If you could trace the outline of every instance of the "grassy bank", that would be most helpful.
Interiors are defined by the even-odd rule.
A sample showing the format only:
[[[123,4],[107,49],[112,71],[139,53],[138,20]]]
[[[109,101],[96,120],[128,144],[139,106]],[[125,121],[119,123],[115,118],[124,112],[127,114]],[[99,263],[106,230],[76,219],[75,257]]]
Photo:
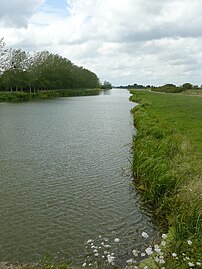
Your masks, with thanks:
[[[134,155],[133,164],[134,180],[137,187],[142,192],[142,196],[145,202],[152,207],[154,211],[154,215],[158,221],[159,226],[164,232],[168,232],[169,238],[165,255],[166,263],[166,268],[189,268],[196,264],[202,255],[202,198],[201,164],[202,150],[202,98],[195,96],[187,96],[180,94],[164,94],[142,91],[132,91],[133,95],[130,100],[140,103],[133,109],[134,121],[138,133],[134,139]],[[151,268],[162,268],[155,263]],[[173,259],[172,253],[177,253],[177,259]],[[187,259],[182,255],[186,255]]]
[[[41,91],[36,93],[16,92],[0,92],[0,102],[19,102],[28,101],[34,99],[42,99],[58,97],[80,96],[98,95],[100,90],[98,89],[67,89],[65,90],[56,90],[50,91],[52,90],[46,91]]]

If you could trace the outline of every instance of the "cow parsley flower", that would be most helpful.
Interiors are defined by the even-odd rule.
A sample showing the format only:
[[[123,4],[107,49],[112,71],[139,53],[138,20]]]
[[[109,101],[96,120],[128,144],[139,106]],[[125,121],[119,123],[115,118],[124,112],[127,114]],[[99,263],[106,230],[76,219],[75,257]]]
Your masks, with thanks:
[[[150,236],[145,232],[142,232],[142,237],[147,238]]]
[[[108,263],[114,265],[114,263],[115,257],[110,255],[107,255],[107,257]]]
[[[139,251],[137,250],[133,250],[132,252],[135,257],[138,257]]]
[[[161,245],[164,246],[166,245],[166,241],[164,240],[162,240]]]
[[[167,238],[167,235],[166,234],[162,234],[162,238],[165,239]]]
[[[189,267],[194,267],[194,264],[192,262],[188,262]]]
[[[148,255],[152,255],[153,253],[152,247],[148,247],[145,251],[147,254]]]

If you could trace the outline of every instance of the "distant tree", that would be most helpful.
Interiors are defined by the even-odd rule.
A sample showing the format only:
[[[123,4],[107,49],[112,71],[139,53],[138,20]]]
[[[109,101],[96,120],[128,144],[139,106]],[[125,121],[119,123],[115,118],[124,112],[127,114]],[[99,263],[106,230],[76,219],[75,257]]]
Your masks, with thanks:
[[[188,83],[185,83],[181,86],[187,90],[190,89],[192,89],[192,84]]]
[[[166,84],[162,87],[176,87],[176,85],[169,83],[167,84]]]
[[[112,89],[112,86],[110,82],[104,81],[104,82],[101,86],[102,89]]]

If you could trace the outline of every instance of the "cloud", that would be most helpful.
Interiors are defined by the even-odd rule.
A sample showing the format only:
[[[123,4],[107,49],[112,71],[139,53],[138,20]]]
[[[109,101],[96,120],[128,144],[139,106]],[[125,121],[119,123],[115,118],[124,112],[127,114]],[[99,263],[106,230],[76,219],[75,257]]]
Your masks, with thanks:
[[[5,27],[14,27],[18,28],[19,27],[27,27],[29,18],[31,17],[36,10],[39,5],[42,4],[43,0],[14,0],[10,1],[0,0],[0,24],[4,26]]]
[[[5,25],[0,27],[0,31],[5,38],[6,43],[11,46],[33,51],[46,49],[52,52],[57,53],[70,59],[76,64],[84,66],[95,72],[103,80],[108,80],[117,85],[130,83],[157,84],[172,82],[178,84],[188,81],[201,84],[200,77],[202,77],[202,27],[202,17],[200,13],[202,9],[202,0],[196,0],[126,0],[66,0],[57,0],[57,6],[55,1],[47,0],[40,6],[43,1],[21,0],[13,0],[12,5],[0,0],[0,4],[4,9],[0,8],[0,20]],[[12,18],[13,11],[16,10],[16,15]]]

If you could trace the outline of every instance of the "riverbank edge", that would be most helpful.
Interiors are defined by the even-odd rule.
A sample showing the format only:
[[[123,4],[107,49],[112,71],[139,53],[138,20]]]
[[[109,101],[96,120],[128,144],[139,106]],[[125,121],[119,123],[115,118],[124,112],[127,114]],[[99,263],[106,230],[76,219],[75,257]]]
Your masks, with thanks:
[[[57,97],[65,97],[84,96],[88,96],[97,95],[103,90],[99,89],[67,89],[65,90],[56,90],[40,91],[36,93],[18,92],[0,92],[0,102],[23,102],[40,99],[49,99]]]
[[[137,133],[134,138],[133,143],[133,162],[132,166],[135,186],[141,192],[141,196],[145,204],[151,208],[155,219],[161,232],[167,233],[169,242],[164,248],[165,252],[166,268],[190,268],[188,262],[196,265],[202,256],[202,242],[201,237],[202,227],[201,210],[202,206],[201,197],[201,173],[200,162],[197,156],[193,150],[189,141],[178,130],[170,129],[167,127],[165,122],[161,122],[159,118],[150,113],[149,108],[151,105],[148,100],[143,99],[136,90],[131,90],[131,101],[138,103],[132,110],[134,120],[134,124],[137,129]],[[160,268],[163,266],[154,261],[154,256],[149,259],[144,261],[140,267],[148,266],[148,268]],[[177,259],[173,259],[173,253],[177,254]],[[187,259],[183,258],[185,254]]]

